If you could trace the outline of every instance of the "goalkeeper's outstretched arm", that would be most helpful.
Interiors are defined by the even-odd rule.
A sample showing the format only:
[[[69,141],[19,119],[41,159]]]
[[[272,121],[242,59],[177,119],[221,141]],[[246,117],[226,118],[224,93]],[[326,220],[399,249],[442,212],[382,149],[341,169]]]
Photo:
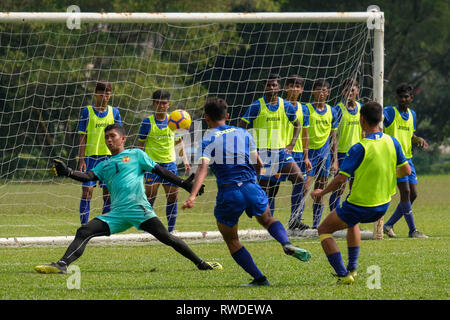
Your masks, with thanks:
[[[82,182],[96,181],[100,179],[91,171],[86,172],[76,171],[67,166],[65,163],[60,160],[54,158],[52,167],[52,171],[55,176],[64,176],[69,177],[77,181]]]
[[[179,177],[173,173],[159,165],[157,165],[153,168],[152,173],[156,174],[169,182],[174,184],[182,188],[188,192],[189,193],[193,192],[192,191],[193,186],[193,182],[195,175],[196,174],[192,174],[187,178],[189,179],[184,180]],[[197,195],[199,195],[203,194],[204,190],[204,185],[202,185],[200,189],[198,191]]]

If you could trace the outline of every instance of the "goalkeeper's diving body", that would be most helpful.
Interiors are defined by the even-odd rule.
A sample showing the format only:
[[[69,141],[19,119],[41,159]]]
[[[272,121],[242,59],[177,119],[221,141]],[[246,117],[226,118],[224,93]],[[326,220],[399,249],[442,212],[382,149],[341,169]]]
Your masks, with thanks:
[[[379,124],[382,120],[382,106],[375,102],[368,102],[361,107],[360,114],[361,127],[365,134],[365,138],[351,147],[343,161],[338,174],[324,189],[317,189],[311,192],[312,198],[322,197],[330,192],[336,191],[349,177],[353,177],[354,181],[349,195],[345,201],[334,209],[318,227],[319,238],[323,249],[338,278],[338,284],[352,284],[356,275],[357,263],[361,240],[359,223],[370,223],[379,220],[386,212],[392,197],[396,191],[396,178],[406,176],[411,173],[411,169],[399,143],[397,139],[385,134],[380,131]],[[344,264],[339,248],[332,236],[333,232],[347,228],[348,263],[347,268]]]
[[[240,243],[238,235],[238,221],[244,210],[250,218],[254,216],[257,220],[282,246],[285,253],[303,261],[308,261],[311,257],[311,252],[296,247],[291,244],[283,225],[271,215],[267,195],[257,182],[257,172],[263,168],[264,164],[259,156],[252,136],[244,129],[225,124],[229,116],[227,112],[227,103],[222,99],[209,99],[204,107],[206,121],[211,131],[205,135],[197,152],[198,166],[190,196],[183,205],[183,209],[194,207],[196,197],[206,177],[210,166],[217,179],[218,192],[214,213],[219,231],[227,245],[230,253],[238,265],[253,277],[253,281],[244,286],[266,286],[271,284],[258,268],[246,248]]]
[[[57,262],[46,265],[35,266],[35,270],[40,273],[65,273],[68,266],[81,256],[89,240],[94,237],[105,236],[125,231],[133,226],[151,234],[162,243],[172,247],[179,253],[191,261],[201,270],[222,269],[221,265],[215,262],[206,262],[199,258],[188,246],[183,240],[169,233],[154,212],[146,197],[143,181],[145,172],[152,172],[190,192],[193,185],[192,181],[193,177],[184,180],[158,165],[144,152],[139,149],[125,149],[124,146],[126,138],[124,128],[116,123],[105,127],[105,142],[112,154],[110,158],[98,164],[92,171],[82,172],[72,170],[59,160],[54,161],[53,171],[56,175],[69,177],[80,182],[89,181],[104,180],[111,195],[111,211],[105,215],[96,217],[77,230],[75,238],[66,251],[62,258]],[[203,193],[204,186],[197,190],[199,195]]]

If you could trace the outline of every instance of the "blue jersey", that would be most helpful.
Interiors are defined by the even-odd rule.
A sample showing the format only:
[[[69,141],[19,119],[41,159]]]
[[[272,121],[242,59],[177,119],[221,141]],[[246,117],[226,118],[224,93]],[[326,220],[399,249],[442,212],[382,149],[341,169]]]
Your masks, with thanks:
[[[86,134],[87,132],[87,127],[89,120],[89,111],[88,107],[84,107],[81,113],[81,118],[78,125],[78,133]],[[122,122],[120,114],[118,109],[114,107],[112,108],[113,112],[114,122],[122,126]],[[95,109],[95,107],[92,108],[97,117],[102,118],[106,117],[108,112],[108,108],[105,112],[100,112]]]
[[[118,211],[123,212],[146,209],[146,210],[153,211],[146,197],[143,180],[145,172],[152,171],[156,164],[145,152],[139,149],[126,149],[120,153],[112,156],[108,159],[99,163],[92,171],[99,179],[104,181],[111,195],[111,211]]]
[[[247,130],[233,126],[223,125],[208,131],[205,135],[197,152],[197,156],[198,160],[205,159],[208,161],[211,168],[217,179],[217,186],[235,183],[250,181],[256,181],[256,172],[251,162],[250,155],[253,152],[257,152],[256,145],[252,137]]]
[[[365,151],[364,147],[359,143],[357,143],[351,147],[347,153],[343,161],[339,172],[344,174],[350,177],[353,177],[355,171],[360,165],[363,159],[364,159]],[[396,138],[390,136],[393,140],[396,151],[397,157],[397,166],[404,164],[407,160],[403,152],[400,144]],[[371,139],[376,140],[378,135],[379,136],[384,134],[380,132],[376,132],[378,133],[373,133],[366,136],[367,139]]]
[[[396,108],[399,112],[399,113],[403,120],[407,121],[409,118],[409,114],[408,110],[405,112],[401,112],[396,105],[395,107],[392,106],[388,106],[383,109],[383,118],[384,116],[383,123],[384,127],[389,127],[392,123],[394,120],[395,116],[395,112],[394,108]],[[414,130],[416,130],[416,115],[415,111],[409,108],[408,108],[411,112],[413,118],[413,122]]]
[[[151,125],[149,117],[147,117],[142,121],[138,135],[139,140],[143,141],[146,140],[149,133],[151,129]],[[156,119],[156,116],[154,119],[156,124],[159,129],[165,129],[168,125],[168,117],[165,119],[161,121]]]
[[[259,100],[256,100],[250,105],[246,111],[246,112],[242,118],[243,119],[251,125],[252,125],[254,119],[258,117],[261,108],[261,104]],[[297,109],[288,101],[284,99],[284,103],[285,113],[290,122],[295,121],[296,119],[296,113]],[[263,98],[266,103],[267,108],[272,112],[274,112],[278,109],[279,105],[278,102],[274,105],[269,104],[266,99],[265,97]]]

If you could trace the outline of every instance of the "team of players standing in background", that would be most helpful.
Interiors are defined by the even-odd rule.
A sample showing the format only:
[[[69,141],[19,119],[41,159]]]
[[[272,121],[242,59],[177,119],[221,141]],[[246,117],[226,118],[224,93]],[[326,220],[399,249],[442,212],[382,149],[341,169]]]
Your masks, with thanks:
[[[250,216],[256,216],[259,223],[268,229],[269,233],[282,244],[284,252],[303,261],[310,260],[309,252],[291,245],[284,228],[278,220],[274,219],[276,197],[281,182],[287,179],[292,182],[291,211],[288,228],[292,230],[303,230],[311,228],[302,222],[306,196],[314,179],[312,229],[318,229],[322,246],[341,283],[351,284],[356,273],[356,263],[359,253],[359,229],[355,232],[354,227],[359,222],[367,222],[371,219],[345,218],[348,210],[364,215],[365,211],[380,207],[380,203],[370,202],[360,206],[344,201],[341,209],[341,198],[347,182],[351,190],[355,180],[359,182],[355,194],[362,190],[360,177],[372,144],[365,141],[379,140],[387,134],[395,138],[392,147],[390,142],[379,143],[385,147],[386,157],[390,153],[397,167],[408,167],[412,170],[398,174],[397,185],[400,191],[400,202],[390,219],[385,223],[384,232],[390,237],[396,237],[393,226],[403,215],[408,225],[410,237],[427,237],[416,229],[411,206],[417,195],[417,180],[412,160],[412,143],[427,148],[426,140],[413,135],[416,128],[416,116],[410,105],[413,99],[413,87],[402,83],[397,89],[398,105],[384,108],[378,123],[373,124],[377,112],[376,107],[366,106],[366,120],[360,120],[362,106],[357,100],[360,86],[355,79],[346,79],[341,86],[343,101],[334,107],[326,103],[331,90],[329,82],[322,80],[315,81],[312,88],[313,102],[303,105],[298,100],[304,88],[304,80],[296,75],[290,76],[285,83],[286,99],[280,98],[281,82],[278,75],[271,75],[264,82],[264,96],[252,103],[240,120],[239,127],[253,129],[254,142],[245,145],[254,147],[244,151],[243,156],[249,158],[253,151],[258,152],[255,164],[258,184],[265,193],[266,203],[255,196],[256,202],[249,206],[250,198],[243,196],[241,205],[234,206],[234,216],[230,221],[226,208],[230,205],[227,201],[219,202],[219,196],[226,193],[219,181],[225,179],[229,173],[220,173],[218,167],[210,164],[214,155],[205,145],[206,137],[199,148],[197,161],[207,160],[218,180],[219,192],[215,213],[219,228],[233,257],[242,268],[254,277],[253,285],[268,285],[268,281],[253,263],[250,255],[237,239],[237,221],[244,210]],[[92,170],[96,165],[109,157],[111,152],[104,145],[104,127],[114,123],[121,124],[119,110],[108,105],[112,90],[111,83],[98,82],[95,91],[96,104],[83,109],[78,131],[81,135],[80,143],[79,168],[81,172]],[[170,95],[167,91],[159,90],[153,94],[154,114],[143,120],[139,133],[139,145],[158,165],[177,175],[175,145],[180,144],[186,173],[191,171],[182,142],[167,126]],[[178,209],[177,204],[178,186],[149,171],[145,176],[145,189],[148,200],[153,206],[159,185],[163,185],[167,198],[166,213],[169,231],[174,231]],[[208,114],[205,107],[205,118],[209,119],[208,125],[214,129],[225,125],[226,103],[220,99],[213,101]],[[345,268],[330,232],[348,227],[349,263]],[[95,180],[83,183],[80,211],[80,222],[84,225],[89,221],[90,201]],[[196,177],[191,197],[182,207],[187,208],[193,207],[196,194],[195,187],[202,184],[205,174],[202,178]],[[330,216],[320,225],[324,208],[323,195],[332,191],[329,201]],[[105,185],[100,181],[103,191],[104,204],[102,214],[107,214],[110,209],[110,197]],[[257,195],[254,186],[246,186],[249,190],[241,194]],[[379,218],[386,212],[387,207],[382,207],[373,217]],[[384,132],[381,136],[378,124],[383,118]],[[335,175],[335,179],[327,186],[330,173]],[[231,179],[229,185],[242,183]],[[367,191],[378,192],[372,185]],[[225,112],[222,117],[217,117],[223,108]],[[339,223],[333,220],[334,216],[338,216]],[[235,150],[235,156],[240,152]]]

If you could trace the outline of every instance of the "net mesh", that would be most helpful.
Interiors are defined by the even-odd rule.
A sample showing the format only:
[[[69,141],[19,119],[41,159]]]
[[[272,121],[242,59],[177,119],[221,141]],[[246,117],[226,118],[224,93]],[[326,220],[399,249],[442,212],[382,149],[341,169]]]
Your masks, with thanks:
[[[270,72],[280,74],[282,88],[288,75],[296,74],[305,79],[304,91],[299,98],[300,103],[312,102],[312,85],[317,78],[329,81],[331,92],[326,103],[334,107],[343,99],[341,85],[343,80],[350,77],[358,80],[360,87],[358,101],[363,102],[372,99],[373,73],[372,49],[373,35],[364,23],[293,23],[217,24],[202,24],[83,24],[80,29],[68,30],[65,25],[45,24],[0,25],[0,108],[0,219],[0,236],[60,235],[73,232],[73,226],[79,226],[80,184],[69,179],[55,178],[48,171],[51,159],[60,158],[73,168],[78,168],[79,136],[77,129],[82,109],[95,103],[93,94],[96,82],[100,80],[112,82],[112,96],[108,104],[119,109],[128,137],[125,147],[136,147],[138,143],[138,132],[143,119],[154,113],[151,96],[156,89],[164,89],[171,93],[171,110],[183,109],[189,112],[193,120],[190,132],[183,135],[186,156],[195,170],[195,149],[207,127],[204,121],[202,107],[208,97],[222,97],[229,103],[230,125],[237,125],[250,104],[264,95],[264,81]],[[181,204],[188,196],[183,190],[179,191],[178,219],[175,228],[182,231],[214,230],[215,224],[213,213],[217,188],[214,176],[208,176],[206,193],[197,199],[197,206],[188,213],[181,210]],[[281,184],[277,195],[275,215],[287,226],[290,215],[292,184],[288,181]],[[159,188],[159,193],[153,208],[165,223],[166,201],[163,188]],[[91,218],[101,213],[103,201],[101,192],[96,187],[91,205]],[[305,198],[307,204],[303,216],[305,220],[311,220],[310,201]],[[177,162],[180,176],[185,173],[181,155],[177,154]],[[258,227],[254,221],[246,219],[240,226]],[[285,99],[286,94],[282,89],[279,94]]]

